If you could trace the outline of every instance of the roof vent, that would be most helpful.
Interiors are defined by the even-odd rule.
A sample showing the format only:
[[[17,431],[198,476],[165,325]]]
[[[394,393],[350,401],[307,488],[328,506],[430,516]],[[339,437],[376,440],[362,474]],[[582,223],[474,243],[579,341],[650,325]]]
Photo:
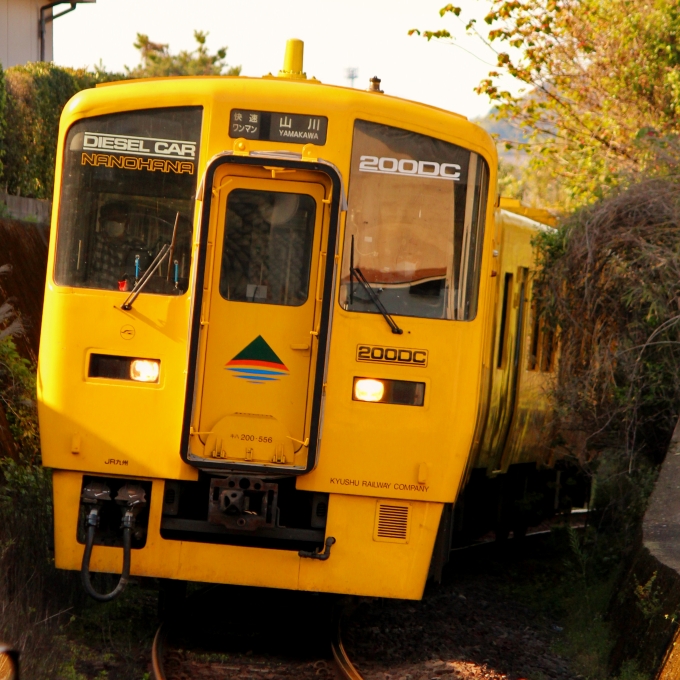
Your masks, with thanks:
[[[408,503],[403,503],[391,501],[378,501],[377,506],[373,539],[377,541],[404,543],[408,543],[410,524],[410,517],[411,505]]]

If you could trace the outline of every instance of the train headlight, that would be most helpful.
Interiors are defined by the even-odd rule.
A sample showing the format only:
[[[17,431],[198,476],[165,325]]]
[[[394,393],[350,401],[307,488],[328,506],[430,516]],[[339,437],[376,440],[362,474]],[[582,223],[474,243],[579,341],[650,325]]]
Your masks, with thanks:
[[[160,369],[160,362],[154,360],[140,359],[135,359],[130,364],[130,379],[141,382],[153,383],[158,382]]]
[[[359,377],[355,377],[353,387],[353,400],[358,401],[409,406],[424,406],[425,383],[421,382],[387,379],[378,379]]]
[[[355,379],[354,388],[354,398],[359,401],[378,402],[382,400],[384,395],[385,389],[384,383],[378,380],[365,378]]]

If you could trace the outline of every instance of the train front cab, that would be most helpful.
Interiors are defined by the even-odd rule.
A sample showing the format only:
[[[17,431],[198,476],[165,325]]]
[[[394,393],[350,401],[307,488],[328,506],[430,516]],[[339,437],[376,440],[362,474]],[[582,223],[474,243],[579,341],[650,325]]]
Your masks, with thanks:
[[[44,462],[54,469],[56,566],[81,569],[90,507],[102,506],[89,570],[121,573],[120,516],[134,513],[131,575],[404,598],[421,598],[444,506],[454,502],[468,461],[479,404],[482,357],[489,351],[493,321],[493,196],[495,150],[486,133],[459,117],[401,100],[309,83],[248,79],[188,79],[181,81],[120,84],[81,94],[66,108],[62,122],[39,371],[39,403]],[[327,113],[328,137],[322,146],[234,138],[219,121],[233,118],[233,110],[258,112],[290,101],[290,117]],[[127,255],[116,285],[103,284],[94,264],[97,234],[117,220],[135,231],[137,251]],[[168,139],[185,143],[185,165],[156,166],[138,151]],[[136,298],[134,291],[156,254],[162,262]],[[138,153],[126,155],[104,140],[114,137]]]

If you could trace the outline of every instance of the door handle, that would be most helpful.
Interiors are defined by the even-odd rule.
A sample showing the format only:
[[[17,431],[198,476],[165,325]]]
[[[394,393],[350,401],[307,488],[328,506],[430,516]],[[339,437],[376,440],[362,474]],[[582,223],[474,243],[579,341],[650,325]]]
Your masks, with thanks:
[[[206,253],[204,268],[204,280],[203,287],[205,291],[209,291],[211,289],[212,267],[213,263],[212,261],[213,247],[213,243],[207,242]]]
[[[325,265],[326,257],[326,252],[321,252],[318,263],[317,282],[315,297],[317,302],[323,302],[322,293],[323,281],[323,277],[325,269],[322,265],[322,260]]]
[[[290,348],[297,351],[306,351],[310,349],[310,345],[305,343],[300,343],[302,344],[292,344],[291,343]]]

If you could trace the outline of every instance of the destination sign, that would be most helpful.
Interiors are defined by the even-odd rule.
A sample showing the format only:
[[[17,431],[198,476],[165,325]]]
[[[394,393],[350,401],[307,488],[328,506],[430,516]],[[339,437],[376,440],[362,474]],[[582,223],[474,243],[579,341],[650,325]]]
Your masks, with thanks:
[[[241,138],[259,140],[322,145],[326,144],[328,117],[285,113],[253,111],[249,110],[233,109],[230,116],[229,136],[233,138]]]

